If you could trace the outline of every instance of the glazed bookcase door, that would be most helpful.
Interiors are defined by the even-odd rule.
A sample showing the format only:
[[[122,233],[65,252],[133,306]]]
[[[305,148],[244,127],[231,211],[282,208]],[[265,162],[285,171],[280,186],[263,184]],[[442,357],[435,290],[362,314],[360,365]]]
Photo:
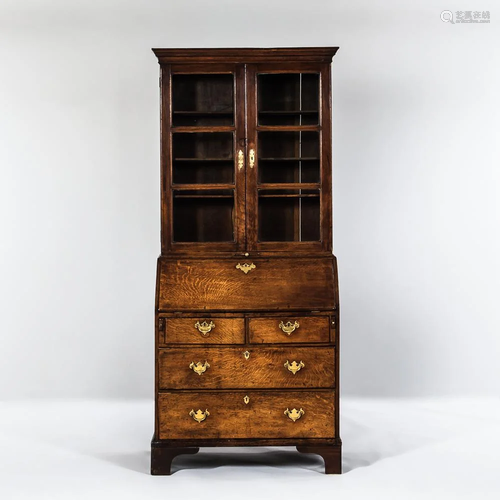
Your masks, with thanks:
[[[247,213],[254,214],[247,222],[248,249],[260,251],[297,251],[312,252],[331,251],[331,194],[330,153],[331,133],[329,91],[330,81],[330,71],[328,65],[310,64],[281,65],[261,64],[247,66],[247,147],[248,151],[247,174]]]
[[[164,191],[164,205],[162,209],[162,251],[203,251],[235,251],[243,248],[245,241],[245,147],[244,124],[244,67],[240,65],[217,64],[177,65],[162,66],[162,132],[162,184]]]

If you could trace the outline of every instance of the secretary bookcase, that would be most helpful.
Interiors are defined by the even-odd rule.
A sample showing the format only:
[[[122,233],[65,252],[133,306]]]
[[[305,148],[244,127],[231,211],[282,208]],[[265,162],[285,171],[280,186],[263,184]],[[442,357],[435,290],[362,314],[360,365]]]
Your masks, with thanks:
[[[176,455],[196,453],[200,447],[294,445],[300,452],[322,455],[327,473],[341,473],[341,442],[339,434],[339,308],[336,260],[332,253],[331,65],[337,47],[319,48],[249,49],[153,49],[160,63],[161,116],[161,255],[158,259],[155,316],[156,339],[155,354],[156,389],[155,431],[152,443],[151,473],[170,474],[172,460]]]

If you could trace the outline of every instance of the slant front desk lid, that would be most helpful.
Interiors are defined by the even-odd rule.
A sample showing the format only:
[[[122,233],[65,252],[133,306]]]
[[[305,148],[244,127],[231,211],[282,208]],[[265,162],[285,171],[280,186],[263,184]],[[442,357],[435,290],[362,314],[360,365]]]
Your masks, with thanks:
[[[157,291],[157,306],[159,311],[171,312],[180,311],[242,311],[291,309],[296,310],[329,310],[336,309],[338,301],[334,273],[336,268],[334,257],[324,258],[294,258],[252,259],[243,257],[217,260],[191,259],[190,260],[159,258],[159,279]]]

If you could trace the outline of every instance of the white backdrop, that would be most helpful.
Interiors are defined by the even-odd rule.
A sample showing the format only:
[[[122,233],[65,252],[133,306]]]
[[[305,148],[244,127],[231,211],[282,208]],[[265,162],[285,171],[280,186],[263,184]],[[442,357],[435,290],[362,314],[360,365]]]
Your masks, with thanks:
[[[150,47],[341,46],[334,60],[334,249],[339,260],[342,324],[342,394],[369,396],[495,395],[499,393],[500,322],[497,303],[499,296],[500,158],[499,145],[500,75],[498,61],[500,9],[491,2],[381,1],[254,0],[249,1],[42,0],[0,0],[0,399],[51,397],[153,397],[153,313],[155,266],[159,248],[159,138],[158,65]],[[491,11],[491,24],[446,24],[439,19],[442,9]]]

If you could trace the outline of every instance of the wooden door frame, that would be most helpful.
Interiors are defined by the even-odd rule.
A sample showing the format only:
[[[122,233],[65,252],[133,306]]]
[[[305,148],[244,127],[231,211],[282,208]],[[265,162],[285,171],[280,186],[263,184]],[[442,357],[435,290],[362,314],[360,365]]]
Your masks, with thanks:
[[[161,252],[163,256],[168,253],[177,254],[231,252],[243,251],[245,247],[246,212],[245,208],[246,184],[245,169],[239,170],[237,163],[237,153],[241,148],[246,159],[245,135],[245,69],[243,64],[227,63],[194,63],[184,64],[174,63],[172,64],[161,64],[160,78],[161,98],[161,185],[162,195],[161,218]],[[172,134],[176,132],[172,124],[172,74],[234,74],[234,94],[233,98],[234,114],[233,148],[234,168],[234,242],[173,242],[173,192],[175,188],[172,181]],[[194,127],[182,127],[178,132],[194,133],[201,130]],[[203,127],[212,130],[217,132],[217,127]]]
[[[252,214],[247,219],[246,230],[247,248],[248,252],[305,252],[310,253],[323,252],[332,253],[332,172],[331,105],[331,63],[257,63],[246,65],[246,107],[247,153],[252,149],[256,152],[254,169],[249,168],[247,155],[246,182],[246,196],[247,214]],[[320,119],[318,127],[303,127],[302,130],[318,130],[320,135],[320,242],[266,242],[262,243],[258,241],[258,166],[257,139],[258,131],[272,130],[271,127],[258,126],[257,119],[257,76],[258,72],[275,73],[316,72],[320,74]],[[286,130],[285,126],[274,129]]]

